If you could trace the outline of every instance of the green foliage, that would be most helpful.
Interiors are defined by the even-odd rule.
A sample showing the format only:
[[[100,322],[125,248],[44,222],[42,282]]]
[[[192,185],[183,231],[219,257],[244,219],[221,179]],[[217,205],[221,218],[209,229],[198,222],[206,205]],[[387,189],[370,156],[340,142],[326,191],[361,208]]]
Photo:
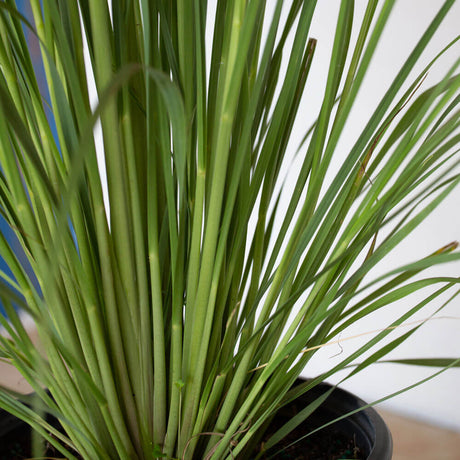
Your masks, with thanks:
[[[303,392],[339,371],[346,371],[345,379],[383,358],[422,325],[412,323],[409,331],[389,342],[387,337],[439,296],[459,294],[458,277],[422,277],[428,267],[460,259],[454,243],[374,280],[370,272],[421,224],[458,185],[460,125],[458,60],[438,84],[427,89],[423,79],[436,58],[414,79],[411,73],[454,1],[444,3],[402,67],[345,157],[338,158],[338,144],[395,0],[369,0],[361,24],[354,24],[354,1],[341,1],[321,107],[296,156],[301,168],[286,180],[285,169],[292,160],[290,140],[305,89],[314,71],[316,41],[310,35],[316,1],[217,0],[215,12],[206,1],[114,0],[110,11],[106,0],[29,0],[34,16],[33,26],[18,13],[13,0],[0,1],[0,211],[16,235],[39,285],[5,238],[0,235],[0,253],[12,269],[13,277],[1,272],[0,295],[11,321],[0,318],[6,333],[0,336],[0,359],[12,362],[35,390],[44,407],[59,418],[66,432],[60,434],[9,390],[0,390],[0,406],[27,421],[70,459],[74,448],[84,459],[230,459],[248,450],[259,429],[296,393],[289,389],[315,353],[349,326],[403,298],[408,306],[390,326],[372,335],[359,349],[301,387]],[[25,32],[38,36],[57,135],[55,140],[38,84]],[[45,354],[37,352],[13,306],[18,304],[34,319]],[[398,360],[404,364],[457,367],[457,358]],[[314,402],[274,436],[271,445],[312,412],[321,401]],[[296,182],[288,205],[283,209],[286,181]],[[94,110],[89,87],[93,77],[99,102]],[[94,128],[100,122],[103,146],[98,146]],[[358,29],[357,41],[350,40],[353,27]],[[212,44],[207,41],[206,29],[212,30]],[[341,161],[331,181],[328,173]],[[414,293],[421,293],[416,302],[409,300]],[[106,177],[97,164],[104,162]]]

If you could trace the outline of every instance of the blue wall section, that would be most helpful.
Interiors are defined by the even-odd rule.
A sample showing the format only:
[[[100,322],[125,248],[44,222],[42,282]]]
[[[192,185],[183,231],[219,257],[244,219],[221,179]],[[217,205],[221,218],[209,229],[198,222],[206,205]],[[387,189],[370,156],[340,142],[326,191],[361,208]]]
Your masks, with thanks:
[[[23,30],[30,47],[31,55],[37,78],[43,97],[46,102],[44,105],[50,125],[52,126],[53,134],[57,140],[56,130],[52,114],[49,108],[49,95],[47,89],[39,45],[36,37],[31,30],[24,26]],[[31,277],[35,281],[19,243],[15,237],[14,233],[0,214],[0,230],[10,244],[15,250],[19,258]],[[29,0],[16,0],[16,4],[20,12],[33,24],[33,20]],[[11,271],[2,257],[0,257],[0,269],[9,276],[12,276]],[[5,315],[5,311],[0,301],[0,314]]]
[[[13,233],[3,218],[3,217],[0,216],[0,230],[5,237],[9,240],[10,240],[13,235]],[[11,276],[11,271],[2,257],[0,257],[0,270],[1,270],[10,276]],[[0,302],[0,314],[5,314],[5,312],[2,304]]]

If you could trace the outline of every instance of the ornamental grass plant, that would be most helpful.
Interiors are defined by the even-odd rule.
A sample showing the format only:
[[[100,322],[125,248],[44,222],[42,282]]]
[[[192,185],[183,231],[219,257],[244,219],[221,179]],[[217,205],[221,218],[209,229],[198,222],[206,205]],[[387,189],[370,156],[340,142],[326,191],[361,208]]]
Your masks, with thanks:
[[[218,459],[247,458],[258,432],[282,405],[342,370],[342,382],[385,356],[422,326],[418,322],[400,332],[399,327],[442,295],[452,299],[460,292],[458,277],[422,275],[427,268],[460,259],[454,242],[377,278],[369,276],[374,268],[418,227],[459,184],[460,104],[460,59],[453,59],[447,73],[435,86],[425,84],[425,75],[458,39],[449,42],[417,76],[412,72],[454,2],[445,0],[427,28],[347,152],[339,151],[339,142],[395,1],[368,0],[363,18],[354,23],[354,1],[342,0],[334,12],[337,18],[322,103],[296,152],[297,170],[285,176],[293,160],[291,134],[299,110],[307,103],[301,98],[315,71],[315,40],[309,33],[317,1],[201,0],[29,0],[34,20],[29,22],[17,9],[14,0],[0,1],[0,210],[24,252],[21,257],[7,238],[0,236],[0,252],[13,274],[1,273],[0,295],[9,319],[1,318],[0,359],[12,363],[35,390],[35,404],[5,388],[0,391],[0,407],[27,421],[37,432],[71,460],[77,453],[85,459]],[[354,352],[292,391],[292,384],[321,347],[337,338],[347,327],[405,297],[408,303],[391,325],[371,336]],[[40,91],[26,34],[36,35],[46,76],[46,94]],[[45,353],[40,355],[28,336],[17,308],[32,317]],[[457,358],[406,361],[446,368],[458,365]],[[58,417],[64,430],[57,431],[45,421],[44,412]],[[295,184],[287,206],[281,198],[287,181]],[[295,419],[267,443],[267,448],[295,425]],[[304,419],[321,403],[320,399],[302,413]]]

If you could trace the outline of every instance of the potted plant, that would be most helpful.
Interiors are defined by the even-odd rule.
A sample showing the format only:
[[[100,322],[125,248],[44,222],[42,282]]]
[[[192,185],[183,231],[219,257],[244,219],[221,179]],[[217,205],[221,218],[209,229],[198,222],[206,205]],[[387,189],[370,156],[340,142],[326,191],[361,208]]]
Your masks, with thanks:
[[[23,249],[26,262],[0,236],[0,252],[13,274],[1,273],[0,296],[10,321],[0,318],[5,332],[0,339],[1,359],[13,363],[36,392],[33,401],[4,388],[0,393],[0,407],[26,421],[67,458],[104,459],[170,458],[207,459],[263,457],[265,449],[311,415],[335,389],[312,393],[319,384],[339,371],[347,371],[344,380],[383,358],[422,325],[416,324],[389,342],[387,337],[439,295],[457,290],[458,277],[422,277],[426,268],[460,258],[453,243],[375,279],[371,271],[428,216],[460,182],[457,172],[460,114],[458,61],[436,86],[424,86],[424,77],[437,57],[415,78],[410,73],[454,1],[445,1],[369,119],[330,180],[329,171],[339,152],[337,146],[394,2],[369,1],[360,25],[353,25],[353,1],[340,3],[321,110],[298,148],[298,171],[286,176],[286,166],[293,162],[288,143],[313,68],[316,42],[309,33],[317,2],[296,0],[271,2],[245,1],[182,1],[30,0],[34,24],[18,13],[13,0],[0,1],[0,193],[1,211]],[[408,305],[390,327],[382,329],[357,350],[324,373],[292,386],[316,352],[356,321],[428,287],[433,291]],[[270,420],[301,394],[311,395],[305,405],[267,440],[260,437]],[[40,92],[25,32],[37,35],[46,76],[46,94]],[[15,306],[28,314],[34,321],[45,354],[35,350]],[[451,368],[459,362],[453,359],[412,361]],[[286,183],[294,183],[288,204],[283,208]],[[49,423],[46,413],[59,419],[60,429]],[[359,32],[356,42],[349,38],[354,27]]]

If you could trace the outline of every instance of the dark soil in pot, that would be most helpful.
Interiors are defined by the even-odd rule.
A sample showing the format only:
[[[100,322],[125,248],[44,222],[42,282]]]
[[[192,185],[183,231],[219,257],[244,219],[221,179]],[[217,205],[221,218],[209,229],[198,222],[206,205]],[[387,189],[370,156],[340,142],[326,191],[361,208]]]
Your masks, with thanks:
[[[368,408],[327,427],[289,447],[287,446],[317,428],[347,413],[365,405],[363,401],[351,394],[341,389],[335,389],[321,407],[300,427],[288,436],[285,442],[264,455],[263,459],[288,460],[332,460],[343,459],[376,460],[391,460],[392,454],[392,443],[391,434],[382,419],[373,408]],[[0,460],[23,460],[30,457],[30,430],[27,425],[9,414],[0,410]],[[322,384],[307,393],[293,403],[282,409],[269,426],[267,433],[273,433],[300,410],[305,407],[308,403],[330,387],[326,384]],[[55,458],[63,458],[50,446],[44,456]]]

